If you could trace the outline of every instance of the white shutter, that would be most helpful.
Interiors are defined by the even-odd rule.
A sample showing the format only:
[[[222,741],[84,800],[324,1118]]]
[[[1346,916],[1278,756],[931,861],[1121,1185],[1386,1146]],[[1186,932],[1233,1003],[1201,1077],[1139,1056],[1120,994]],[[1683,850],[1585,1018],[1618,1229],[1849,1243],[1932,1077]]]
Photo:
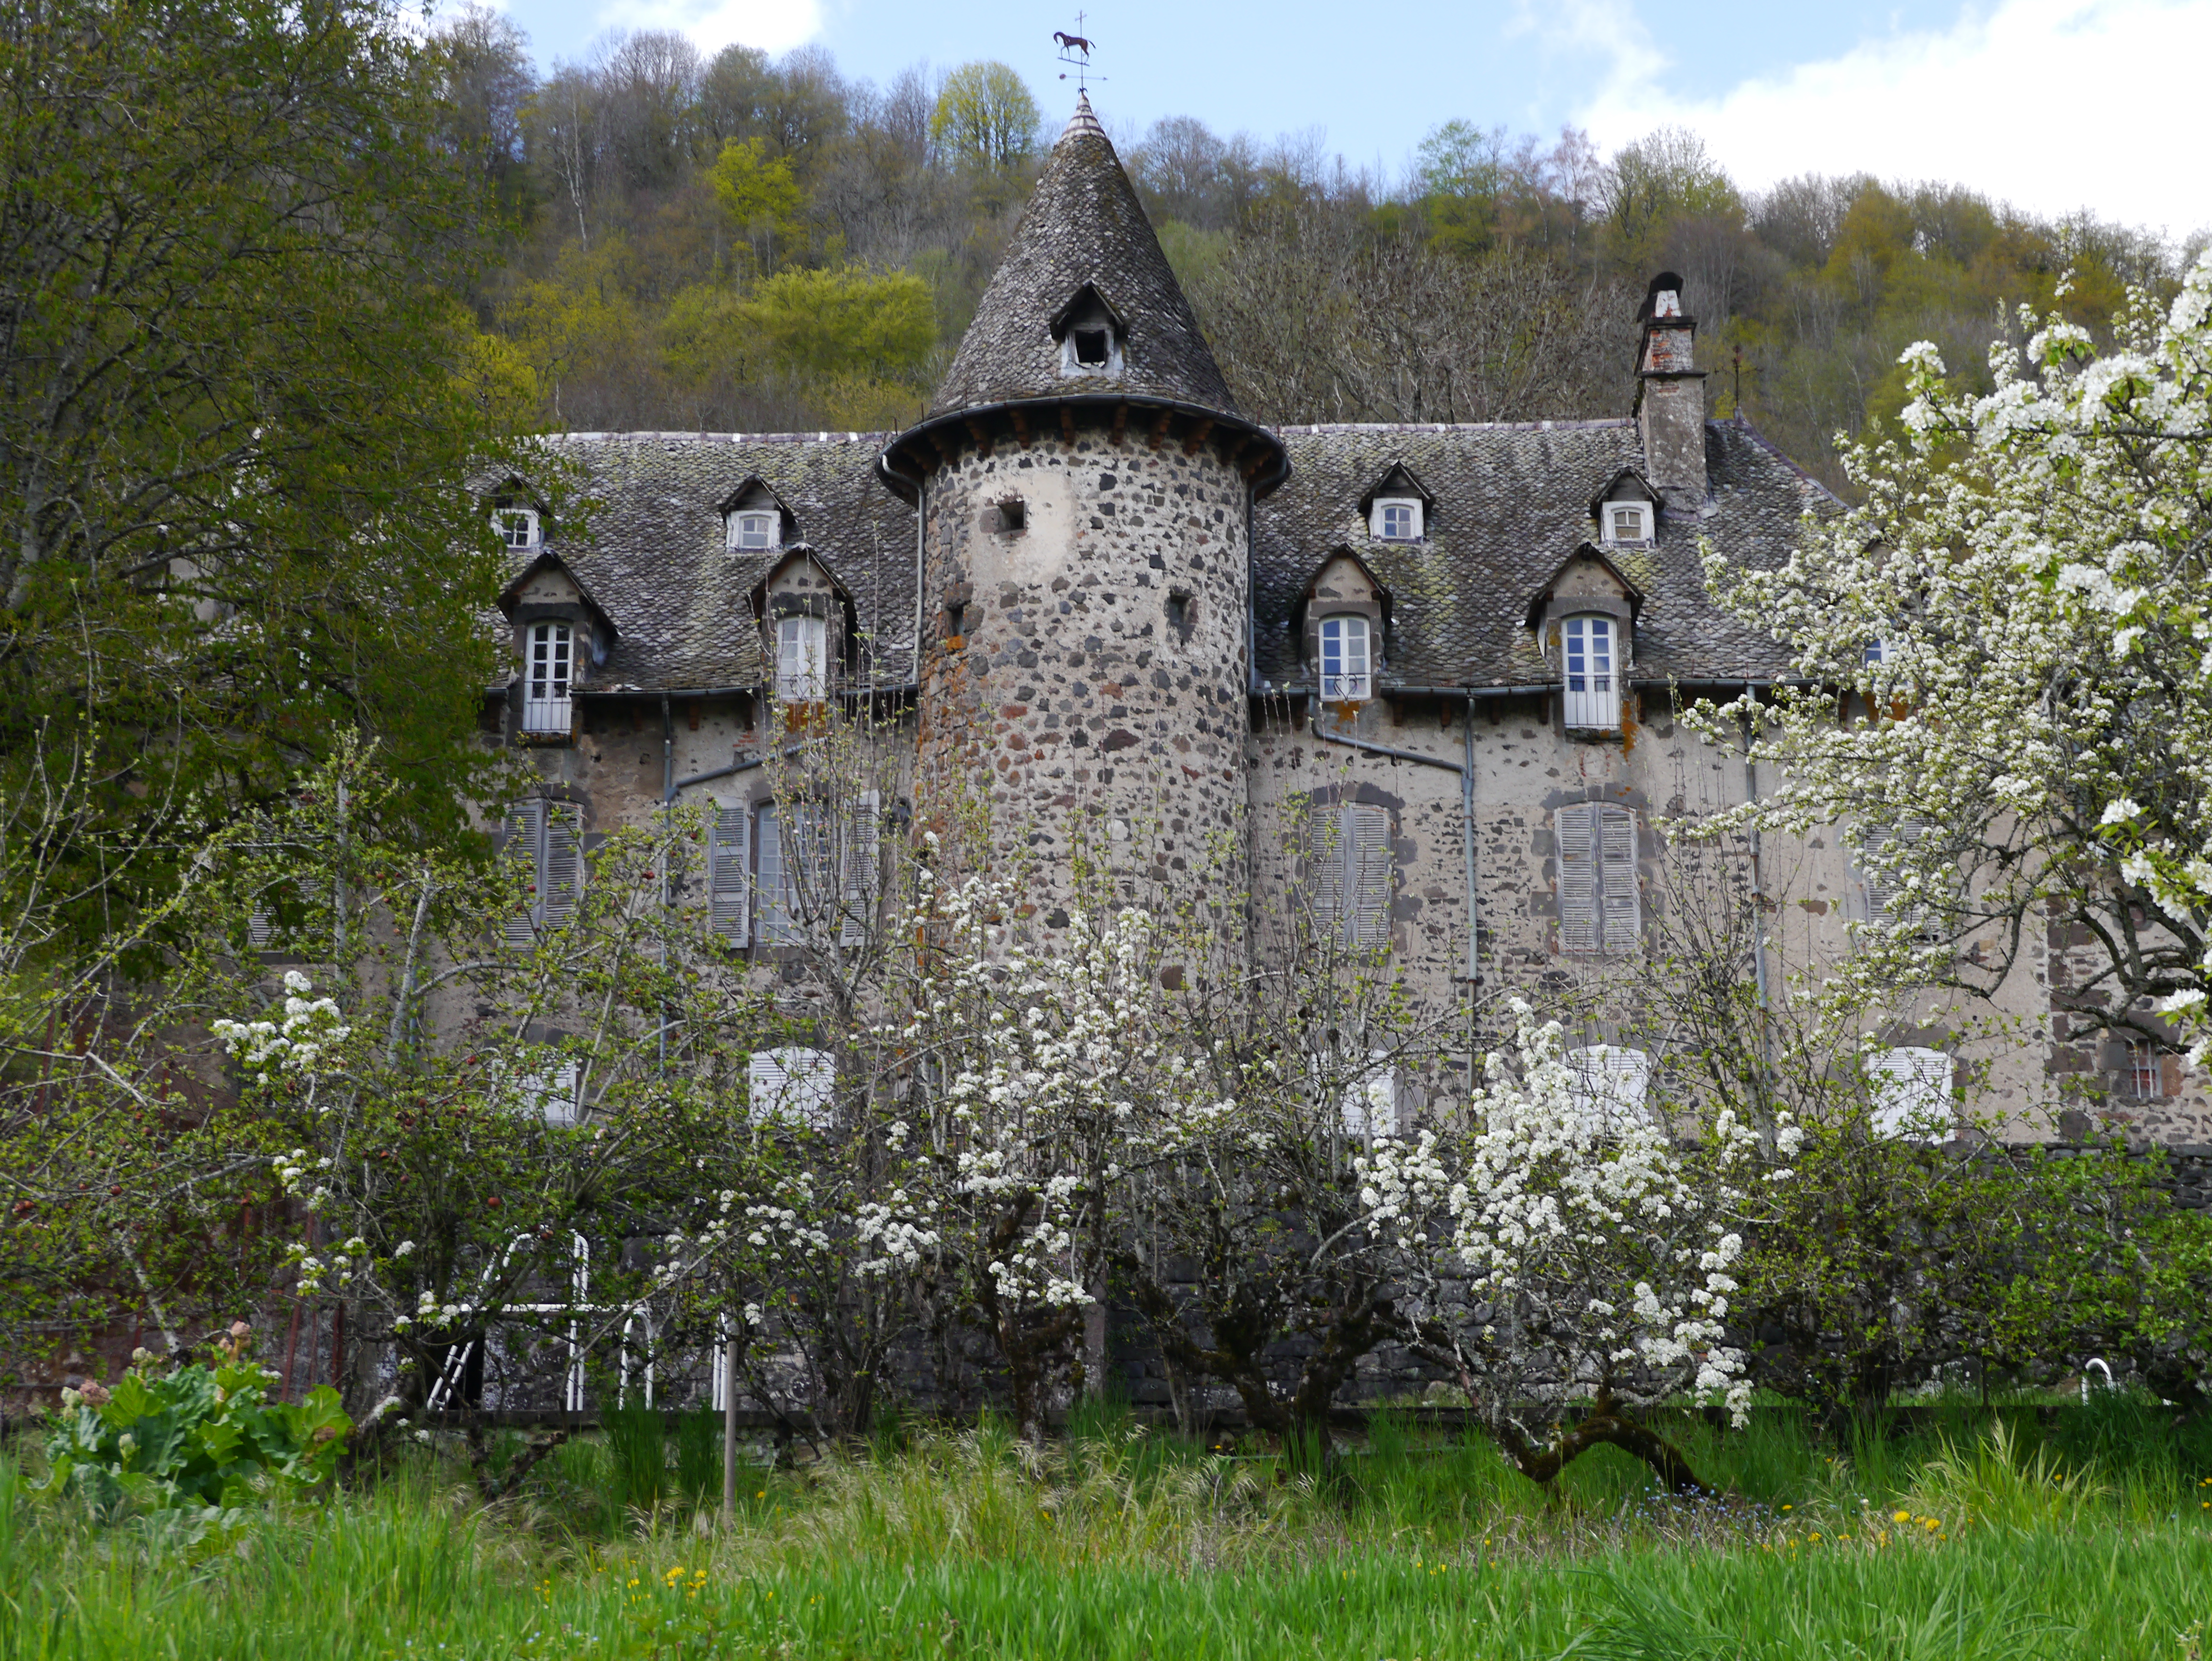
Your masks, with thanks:
[[[1873,1130],[1880,1136],[1933,1141],[1941,1141],[1952,1126],[1953,1058],[1942,1051],[1920,1047],[1894,1048],[1869,1060],[1866,1066],[1874,1087]]]
[[[748,1062],[750,1116],[754,1123],[796,1125],[817,1129],[830,1129],[834,1121],[836,1074],[835,1058],[827,1052],[793,1047],[753,1052]]]
[[[1577,803],[1560,806],[1554,813],[1554,831],[1557,851],[1560,950],[1564,952],[1587,952],[1599,949],[1597,895],[1598,891],[1597,804]]]
[[[1650,1057],[1644,1050],[1601,1044],[1570,1050],[1565,1059],[1574,1075],[1570,1097],[1588,1129],[1594,1134],[1615,1134],[1632,1123],[1650,1122],[1651,1116],[1645,1104],[1650,1071]]]
[[[550,1126],[574,1126],[580,1116],[578,1098],[579,1068],[575,1060],[568,1059],[550,1073],[526,1075],[520,1082],[525,1111],[541,1118]]]
[[[750,808],[744,804],[715,806],[710,827],[708,871],[710,926],[713,932],[732,946],[743,946],[750,943]]]
[[[880,879],[880,794],[873,789],[861,792],[857,804],[845,816],[842,855],[842,919],[840,932],[840,943],[853,946],[865,942],[875,921]]]
[[[540,914],[547,923],[564,922],[574,915],[582,883],[581,837],[581,809],[574,804],[549,803],[546,806],[544,860],[541,867]]]
[[[1316,939],[1340,940],[1343,931],[1346,858],[1341,813],[1333,805],[1325,811],[1316,810],[1310,819],[1308,861]]]
[[[542,904],[543,863],[541,849],[544,801],[536,799],[520,804],[505,821],[501,858],[516,862],[527,875],[530,891],[525,908],[507,917],[503,928],[504,944],[515,947],[527,947],[534,938],[533,923]]]
[[[1601,825],[1600,838],[1600,884],[1602,949],[1611,953],[1633,949],[1640,932],[1640,911],[1638,878],[1636,815],[1626,808],[1607,803],[1599,806]]]
[[[1343,843],[1347,853],[1346,882],[1352,910],[1348,943],[1366,950],[1385,946],[1389,937],[1392,863],[1388,809],[1377,805],[1357,803],[1346,805]]]

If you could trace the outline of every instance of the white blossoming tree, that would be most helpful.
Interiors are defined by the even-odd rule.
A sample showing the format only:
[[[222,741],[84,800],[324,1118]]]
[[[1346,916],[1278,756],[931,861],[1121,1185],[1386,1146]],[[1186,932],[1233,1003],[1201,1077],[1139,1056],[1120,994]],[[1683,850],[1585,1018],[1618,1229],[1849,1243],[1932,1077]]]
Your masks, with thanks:
[[[1752,1390],[1744,1354],[1727,1335],[1737,1265],[1764,1188],[1785,1180],[1799,1134],[1784,1118],[1769,1147],[1727,1106],[1711,1113],[1694,1148],[1679,1146],[1663,1106],[1615,1100],[1566,1059],[1559,1025],[1515,999],[1516,1052],[1488,1057],[1486,1081],[1459,1114],[1409,1141],[1385,1139],[1358,1162],[1366,1233],[1387,1249],[1414,1345],[1454,1374],[1506,1458],[1530,1479],[1545,1483],[1587,1449],[1607,1442],[1641,1459],[1677,1491],[1699,1486],[1685,1457],[1634,1411],[1676,1396],[1725,1405],[1740,1425]]]
[[[1789,644],[1805,685],[1776,690],[1753,751],[1776,788],[1733,818],[1794,833],[1838,825],[1880,905],[1842,969],[1860,997],[1904,982],[1993,995],[2050,926],[2090,944],[2092,962],[2051,989],[2080,1029],[2125,1031],[2159,1044],[2176,1037],[2161,1016],[2202,1016],[2212,918],[2212,252],[2207,252],[2163,312],[2139,291],[2106,350],[2062,318],[2020,317],[2024,342],[1992,349],[1993,391],[1981,397],[1954,390],[1934,348],[1923,342],[1904,355],[1911,394],[1900,440],[1861,445],[1846,458],[1861,505],[1805,529],[1802,545],[1781,569],[1745,573],[1707,551],[1708,582],[1735,614]],[[1739,709],[1703,715],[1710,735],[1733,737]]]

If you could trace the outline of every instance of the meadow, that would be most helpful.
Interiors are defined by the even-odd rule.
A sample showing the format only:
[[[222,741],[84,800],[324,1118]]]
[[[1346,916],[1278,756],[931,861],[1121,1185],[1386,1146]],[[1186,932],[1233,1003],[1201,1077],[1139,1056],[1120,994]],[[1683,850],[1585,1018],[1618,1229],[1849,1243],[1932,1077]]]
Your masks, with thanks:
[[[211,1517],[169,1512],[100,1524],[77,1502],[39,1494],[36,1449],[0,1465],[0,1658],[1097,1658],[1099,1661],[1585,1658],[1686,1661],[1800,1657],[2202,1659],[2212,1622],[2212,1435],[2118,1392],[2083,1409],[1984,1413],[1964,1402],[1823,1441],[1786,1410],[1724,1435],[1686,1417],[1677,1428],[1722,1497],[1685,1502],[1655,1493],[1639,1465],[1602,1448],[1543,1492],[1508,1469],[1482,1440],[1387,1415],[1318,1476],[1307,1461],[1206,1453],[1106,1411],[1080,1420],[1065,1442],[1037,1451],[990,1422],[962,1432],[888,1430],[873,1446],[795,1468],[750,1467],[733,1525],[717,1526],[711,1419],[626,1415],[547,1459],[512,1500],[482,1506],[452,1461],[426,1449],[378,1472],[359,1470],[326,1500]]]

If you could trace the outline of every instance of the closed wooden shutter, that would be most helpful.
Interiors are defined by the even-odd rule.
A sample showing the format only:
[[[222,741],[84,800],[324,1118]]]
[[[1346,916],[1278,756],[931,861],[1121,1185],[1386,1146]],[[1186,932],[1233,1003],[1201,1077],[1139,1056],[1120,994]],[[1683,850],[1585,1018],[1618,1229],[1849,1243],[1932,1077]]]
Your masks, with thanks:
[[[526,947],[534,939],[534,922],[541,909],[543,875],[542,846],[545,803],[541,800],[533,800],[520,804],[503,823],[501,857],[514,862],[527,874],[528,894],[525,908],[508,916],[503,927],[503,939],[507,946]]]
[[[1346,885],[1352,900],[1346,943],[1358,948],[1372,949],[1383,946],[1389,937],[1392,863],[1388,810],[1377,804],[1354,803],[1344,805],[1345,824],[1342,842],[1347,854]]]
[[[842,916],[840,932],[841,944],[852,945],[864,943],[874,922],[880,883],[880,794],[867,789],[845,816],[842,855]]]
[[[1325,810],[1316,809],[1311,818],[1308,861],[1316,937],[1319,939],[1340,939],[1343,928],[1345,892],[1346,853],[1343,844],[1341,816],[1334,806]]]
[[[1901,852],[1924,844],[1936,835],[1933,822],[1918,814],[1905,814],[1891,824],[1867,826],[1862,837],[1863,856],[1867,867],[1863,873],[1866,921],[1878,925],[1914,921],[1912,914],[1899,910],[1902,889],[1894,871],[1878,871],[1873,868],[1883,855]]]
[[[1562,952],[1587,952],[1599,950],[1597,804],[1578,803],[1561,806],[1554,813],[1554,830],[1557,849],[1559,943]]]
[[[708,870],[710,928],[729,945],[742,946],[750,944],[750,814],[747,805],[717,806],[710,826]]]
[[[1629,810],[1614,805],[1599,805],[1601,824],[1599,840],[1601,951],[1618,952],[1633,950],[1640,932],[1640,909],[1638,879],[1636,816]]]
[[[582,883],[581,837],[582,810],[571,803],[547,803],[545,812],[544,853],[540,881],[542,918],[548,923],[563,923],[574,916]]]

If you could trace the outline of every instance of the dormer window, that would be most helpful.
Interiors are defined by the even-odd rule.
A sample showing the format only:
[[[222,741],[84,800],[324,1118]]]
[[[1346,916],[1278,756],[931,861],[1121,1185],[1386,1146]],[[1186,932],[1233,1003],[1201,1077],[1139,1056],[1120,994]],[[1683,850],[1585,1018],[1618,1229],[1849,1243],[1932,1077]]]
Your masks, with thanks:
[[[1322,699],[1328,702],[1362,701],[1371,697],[1373,686],[1370,620],[1363,615],[1328,616],[1320,623],[1320,648]]]
[[[1654,319],[1679,318],[1681,314],[1679,293],[1676,289],[1662,288],[1655,291],[1652,296]]]
[[[1652,539],[1650,504],[1638,501],[1615,501],[1606,504],[1603,510],[1605,540],[1613,546],[1639,546],[1648,545]]]
[[[1620,724],[1619,678],[1616,666],[1617,636],[1614,618],[1602,615],[1568,616],[1561,624],[1565,669],[1565,725],[1571,729],[1616,731]]]
[[[572,731],[573,630],[568,623],[550,622],[532,624],[526,632],[526,678],[522,728],[526,734],[565,735]]]
[[[817,617],[798,615],[779,618],[776,625],[776,689],[779,697],[788,703],[819,703],[827,696],[827,630],[824,619]]]
[[[1121,318],[1093,284],[1085,283],[1076,292],[1051,321],[1050,332],[1060,348],[1060,372],[1063,376],[1118,378],[1122,372],[1126,329]]]
[[[511,549],[521,550],[535,546],[538,541],[539,521],[538,511],[528,508],[499,508],[492,514],[492,522],[504,545]]]
[[[731,514],[729,521],[729,548],[740,551],[761,551],[775,547],[777,541],[775,514],[768,511],[747,510]]]
[[[1377,538],[1394,541],[1411,541],[1419,538],[1423,532],[1423,504],[1419,499],[1400,499],[1381,498],[1373,503],[1370,512],[1370,532]]]

